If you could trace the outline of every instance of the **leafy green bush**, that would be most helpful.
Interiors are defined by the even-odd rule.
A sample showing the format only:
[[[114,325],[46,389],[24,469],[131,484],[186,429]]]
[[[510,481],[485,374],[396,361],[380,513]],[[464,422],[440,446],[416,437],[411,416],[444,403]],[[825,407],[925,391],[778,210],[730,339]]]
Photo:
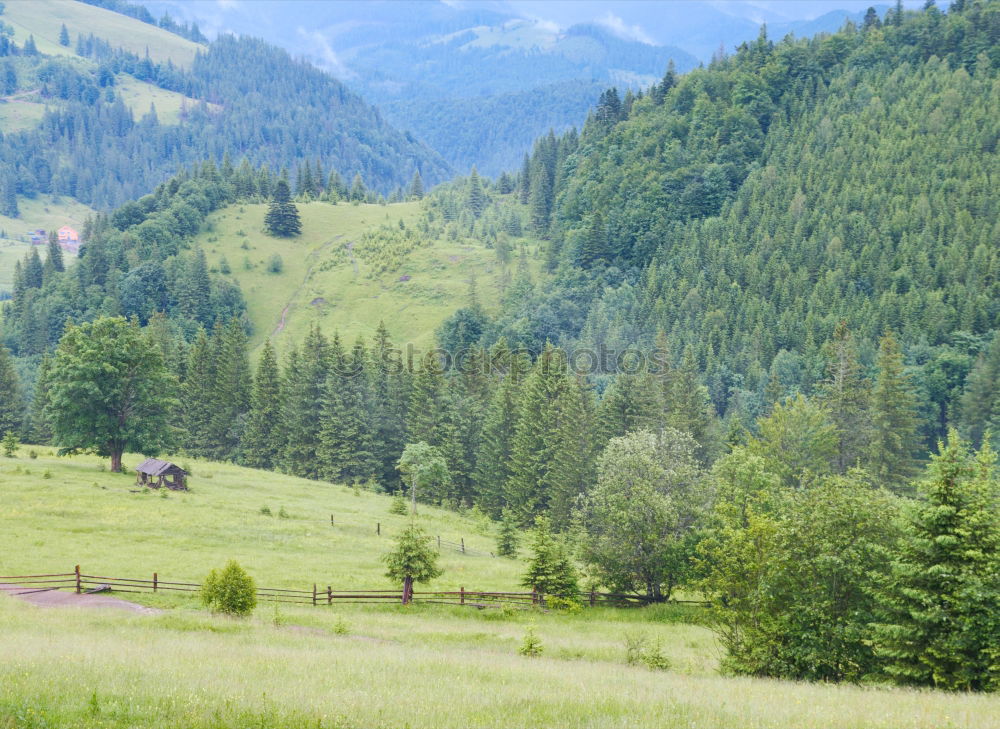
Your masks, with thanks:
[[[273,254],[269,260],[267,266],[267,270],[269,273],[278,274],[282,273],[283,269],[283,260],[281,256],[277,254]]]
[[[635,666],[641,665],[653,670],[668,670],[671,664],[669,660],[662,652],[662,641],[650,639],[648,635],[641,633],[625,633],[624,640],[627,664]]]
[[[212,570],[205,579],[201,591],[201,599],[204,605],[213,611],[233,616],[246,616],[253,612],[257,602],[255,580],[236,562],[231,559],[222,570]]]

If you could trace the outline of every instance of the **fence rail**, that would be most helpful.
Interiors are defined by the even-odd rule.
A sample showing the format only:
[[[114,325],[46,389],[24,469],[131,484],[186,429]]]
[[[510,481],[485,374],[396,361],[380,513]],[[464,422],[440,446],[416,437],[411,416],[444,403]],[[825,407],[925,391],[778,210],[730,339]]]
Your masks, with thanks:
[[[155,571],[150,579],[104,576],[84,574],[77,565],[73,572],[39,575],[0,576],[0,583],[26,588],[21,594],[61,589],[74,590],[78,594],[97,591],[136,593],[149,592],[200,592],[200,583],[168,581],[161,580]],[[259,601],[316,606],[350,603],[357,604],[400,603],[404,597],[401,590],[370,589],[366,590],[335,590],[330,586],[322,587],[317,583],[310,589],[303,590],[284,588],[257,588],[257,597]],[[547,596],[534,592],[472,591],[463,587],[456,591],[429,590],[411,592],[412,602],[468,606],[482,609],[508,607],[522,609],[546,606],[546,598],[567,596]],[[588,606],[643,606],[653,602],[643,596],[615,593],[601,593],[592,591],[575,596]],[[701,601],[670,600],[674,604],[707,605]]]

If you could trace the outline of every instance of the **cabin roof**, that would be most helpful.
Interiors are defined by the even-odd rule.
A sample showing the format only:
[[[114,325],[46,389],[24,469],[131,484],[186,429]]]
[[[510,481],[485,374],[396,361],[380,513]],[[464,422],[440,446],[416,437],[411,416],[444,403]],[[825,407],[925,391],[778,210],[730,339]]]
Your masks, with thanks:
[[[186,471],[170,462],[152,458],[148,458],[134,469],[138,472],[154,476],[160,476],[169,473],[178,473],[186,475]]]

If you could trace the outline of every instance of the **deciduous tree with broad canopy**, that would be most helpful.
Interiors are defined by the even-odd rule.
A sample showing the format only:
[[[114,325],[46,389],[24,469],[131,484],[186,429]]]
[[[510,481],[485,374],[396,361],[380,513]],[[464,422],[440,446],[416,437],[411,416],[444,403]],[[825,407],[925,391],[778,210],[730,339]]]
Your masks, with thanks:
[[[114,317],[68,327],[59,343],[51,368],[48,399],[49,414],[55,443],[68,450],[88,450],[111,458],[111,471],[121,472],[123,452],[130,451],[152,456],[173,445],[175,430],[171,425],[169,415],[178,403],[175,396],[178,382],[165,366],[160,348],[139,326],[137,321]]]

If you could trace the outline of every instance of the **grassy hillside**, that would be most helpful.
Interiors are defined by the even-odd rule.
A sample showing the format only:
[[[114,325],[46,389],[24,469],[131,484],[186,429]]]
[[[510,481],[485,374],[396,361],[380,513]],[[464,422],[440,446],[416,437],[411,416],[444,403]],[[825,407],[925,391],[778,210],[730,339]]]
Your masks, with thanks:
[[[389,514],[390,497],[349,488],[229,465],[185,460],[193,472],[189,493],[134,493],[134,474],[118,475],[98,469],[103,462],[94,457],[55,458],[50,449],[36,448],[40,457],[31,460],[25,447],[18,458],[0,460],[0,574],[63,571],[78,563],[95,574],[139,576],[158,571],[162,579],[199,580],[211,568],[233,557],[248,567],[262,585],[306,589],[316,582],[352,589],[393,587],[384,577],[380,558],[407,518]],[[446,551],[442,554],[443,576],[433,584],[439,588],[516,589],[521,567],[514,560]],[[420,520],[429,532],[451,542],[464,538],[468,548],[489,554],[495,544],[489,524],[421,504]],[[127,463],[136,464],[140,458],[134,455]],[[381,536],[376,535],[376,523],[381,523]],[[266,505],[273,516],[260,513]],[[337,526],[329,526],[331,513]],[[289,517],[278,516],[283,508]]]
[[[251,344],[258,347],[270,335],[278,348],[285,342],[301,342],[311,322],[318,322],[326,332],[338,331],[350,342],[358,333],[369,337],[382,319],[397,343],[410,342],[422,348],[432,344],[435,328],[467,299],[470,278],[475,277],[478,295],[486,308],[498,306],[502,273],[492,249],[436,240],[411,252],[399,266],[375,276],[370,266],[348,249],[364,232],[384,225],[414,225],[419,217],[420,203],[404,203],[385,206],[314,203],[298,205],[304,227],[301,237],[292,240],[272,238],[262,230],[267,205],[234,205],[210,216],[209,231],[199,237],[211,266],[218,267],[224,257],[244,292],[255,333]],[[284,270],[278,274],[268,272],[268,260],[280,254]]]
[[[158,121],[162,124],[176,124],[180,122],[182,109],[186,106],[189,110],[200,102],[180,93],[160,88],[150,83],[139,80],[125,74],[119,74],[116,88],[126,105],[131,108],[136,118],[140,118],[149,111],[151,104],[155,106]],[[218,105],[210,104],[213,110],[218,109]]]
[[[637,610],[587,609],[577,614],[487,611],[436,606],[261,607],[247,622],[210,616],[189,596],[125,595],[168,610],[160,615],[41,609],[0,594],[0,628],[4,637],[4,659],[0,664],[0,727],[17,727],[329,727],[443,729],[474,727],[765,727],[806,729],[996,727],[1000,701],[995,697],[718,677],[717,654],[711,633],[674,605]],[[388,497],[223,464],[192,462],[191,493],[133,494],[131,477],[101,471],[94,457],[56,458],[44,447],[33,460],[22,447],[16,459],[0,459],[0,573],[67,569],[77,562],[95,573],[142,576],[156,569],[163,579],[200,579],[208,569],[231,557],[239,559],[264,586],[308,587],[314,581],[347,587],[387,587],[378,558],[391,541],[369,527],[380,520],[386,533],[399,528],[405,518],[388,516]],[[444,553],[438,586],[516,587],[518,561]],[[487,550],[492,542],[474,519],[422,506],[420,519],[429,529]],[[664,672],[626,664],[625,640],[638,634],[659,645],[671,668]],[[522,658],[516,651],[529,627],[542,640],[541,658]],[[288,519],[260,514],[264,504],[288,512]],[[344,525],[330,528],[329,512]]]
[[[108,41],[115,47],[121,47],[142,57],[148,52],[151,59],[157,62],[171,61],[178,66],[189,67],[201,46],[160,28],[114,12],[71,0],[6,0],[3,20],[14,28],[16,43],[21,44],[32,34],[40,53],[75,56],[74,47],[77,34],[92,35]],[[60,46],[58,38],[62,23],[66,25],[72,41],[69,47]]]
[[[47,195],[40,195],[33,199],[19,199],[20,218],[15,219],[0,215],[0,291],[10,291],[12,284],[15,263],[29,251],[28,232],[40,228],[46,231],[69,225],[81,231],[85,219],[94,212],[91,208],[72,199],[64,197],[57,199]],[[73,260],[72,256],[66,255],[66,262]]]

